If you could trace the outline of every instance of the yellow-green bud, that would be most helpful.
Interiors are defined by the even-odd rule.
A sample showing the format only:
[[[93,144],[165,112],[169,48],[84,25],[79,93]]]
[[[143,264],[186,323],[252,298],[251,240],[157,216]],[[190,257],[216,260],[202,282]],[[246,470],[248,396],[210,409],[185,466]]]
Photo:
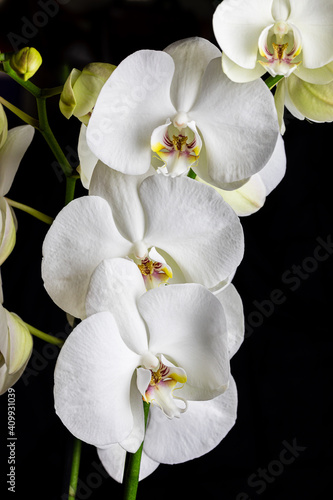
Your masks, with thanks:
[[[80,71],[74,68],[71,72],[66,81],[60,97],[59,107],[63,115],[68,119],[73,115],[77,117],[82,122],[87,125],[92,111],[95,105],[98,96],[104,84],[115,69],[114,65],[106,63],[90,63]]]
[[[39,52],[35,48],[31,47],[25,47],[18,51],[17,53],[13,54],[10,60],[10,64],[12,68],[17,74],[21,78],[26,81],[32,77],[38,70],[42,63],[42,58]]]

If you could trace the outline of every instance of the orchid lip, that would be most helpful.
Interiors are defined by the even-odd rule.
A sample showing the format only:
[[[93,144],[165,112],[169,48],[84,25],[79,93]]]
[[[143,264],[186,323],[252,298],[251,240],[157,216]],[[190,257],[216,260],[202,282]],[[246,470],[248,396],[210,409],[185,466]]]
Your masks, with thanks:
[[[144,371],[139,374],[144,377],[150,376],[150,380],[144,389],[138,387],[142,395],[144,401],[159,407],[168,418],[179,418],[181,414],[187,410],[187,402],[183,399],[179,397],[175,397],[173,393],[178,383],[184,384],[187,379],[186,373],[182,368],[173,366],[167,366],[165,363],[167,362],[163,355],[160,355],[160,360],[150,352],[147,352],[142,355],[141,361],[144,368],[137,369]],[[176,404],[175,400],[182,401],[183,407]],[[154,364],[158,361],[157,366]]]
[[[197,163],[202,146],[202,141],[197,129],[194,121],[188,122],[184,121],[183,123],[177,122],[177,125],[168,119],[165,124],[158,127],[153,131],[151,138],[151,150],[157,154],[156,158],[165,163],[161,166],[157,167],[157,172],[172,177],[186,175],[190,167]],[[180,120],[185,117],[181,117]]]

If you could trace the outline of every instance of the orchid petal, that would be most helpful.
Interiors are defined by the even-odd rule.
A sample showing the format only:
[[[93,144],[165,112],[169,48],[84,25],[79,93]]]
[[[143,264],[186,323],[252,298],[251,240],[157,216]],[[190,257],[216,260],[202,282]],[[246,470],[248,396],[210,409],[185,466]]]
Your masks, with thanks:
[[[145,221],[145,215],[138,194],[138,189],[143,180],[156,172],[151,167],[145,174],[129,176],[110,168],[101,162],[97,163],[91,181],[89,191],[89,195],[95,195],[104,198],[109,204],[112,211],[112,215],[119,232],[123,237],[132,242],[141,241],[144,235]]]
[[[146,328],[137,309],[137,301],[146,291],[140,270],[136,264],[130,260],[118,258],[102,261],[96,268],[91,277],[86,298],[86,309],[87,317],[98,312],[108,311],[112,313],[118,325],[122,338],[128,347],[136,352],[143,352],[148,349]]]
[[[258,49],[258,41],[260,34],[265,27],[273,22],[271,11],[272,1],[262,0],[225,0],[218,5],[213,16],[213,28],[215,37],[223,52],[238,65],[248,69],[253,69],[256,65]]]
[[[294,75],[309,83],[316,84],[321,84],[319,85],[330,83],[333,79],[333,64],[332,62],[320,68],[310,69],[306,68],[302,65],[298,66],[297,70],[295,71]]]
[[[29,125],[23,125],[10,129],[8,132],[6,141],[0,150],[0,196],[5,196],[10,189],[20,163],[34,136],[34,128]]]
[[[279,136],[275,149],[269,161],[261,171],[254,175],[242,186],[234,190],[223,190],[216,187],[212,186],[234,210],[238,216],[246,216],[256,212],[262,207],[268,194],[277,186],[284,176],[286,169],[286,157],[283,139]],[[205,181],[197,176],[195,179],[205,184]]]
[[[0,395],[4,393],[17,382],[23,373],[30,358],[32,351],[33,344],[32,337],[29,331],[22,321],[17,315],[10,313],[0,304]]]
[[[211,187],[201,185],[194,180],[186,177],[173,178],[155,175],[144,180],[139,189],[140,197],[146,213],[146,233],[144,239],[148,246],[155,246],[159,253],[161,248],[176,261],[187,281],[201,283],[208,287],[214,286],[225,279],[240,263],[243,253],[243,234],[239,219],[233,211]],[[166,262],[173,267],[166,256]],[[177,214],[175,218],[175,206],[177,206]]]
[[[238,350],[244,339],[245,328],[244,321],[244,314],[242,300],[237,290],[233,284],[230,284],[215,295],[220,302],[222,304],[226,319],[228,336],[228,350],[230,358],[232,358]]]
[[[309,0],[289,0],[291,9],[288,22],[297,26],[301,33],[302,37],[302,64],[308,68],[316,68],[321,67],[333,60],[332,46],[333,44],[333,3],[326,0],[316,0],[316,2]]]
[[[181,463],[201,456],[215,448],[227,434],[235,423],[237,408],[237,389],[234,381],[231,377],[229,388],[221,395],[209,401],[189,401],[187,411],[178,419],[169,419],[157,408],[151,407],[143,449],[150,458],[157,462],[168,464]],[[155,444],[158,439],[158,446]]]
[[[272,15],[275,21],[286,21],[288,18],[290,14],[290,4],[289,0],[273,0],[272,5]]]
[[[11,208],[5,198],[0,198],[0,265],[4,262],[14,248],[16,240],[16,229],[14,216]]]
[[[131,382],[135,368],[139,362],[139,356],[127,348],[121,338],[116,322],[110,313],[104,312],[91,316],[79,324],[72,332],[66,341],[60,352],[55,369],[55,385],[54,394],[56,411],[64,424],[74,436],[90,444],[100,447],[106,447],[127,438],[133,429],[133,418],[130,400]],[[139,392],[136,397],[141,398]]]
[[[74,200],[60,211],[48,232],[43,243],[43,251],[42,274],[45,288],[55,303],[65,311],[81,319],[86,316],[85,307],[85,299],[91,275],[94,270],[102,260],[115,257],[125,257],[131,250],[132,244],[121,236],[116,227],[109,204],[104,199],[94,196],[86,196]]]
[[[285,127],[284,120],[285,94],[286,96],[286,80],[284,77],[282,80],[278,82],[275,92],[274,97],[275,106],[277,111],[278,120],[281,134],[283,135],[286,129]],[[291,75],[292,79],[293,75]]]
[[[199,37],[194,37],[178,41],[173,43],[164,49],[173,59],[175,64],[175,72],[172,81],[170,93],[172,102],[175,108],[180,111],[187,112],[192,106],[195,101],[200,89],[201,79],[206,67],[210,60],[221,56],[220,50],[209,41]]]
[[[80,164],[77,169],[80,175],[81,182],[86,189],[89,189],[90,182],[92,174],[97,162],[98,162],[98,158],[92,152],[88,146],[86,138],[86,133],[87,127],[82,123],[80,130],[78,145],[78,155],[80,160]]]
[[[114,444],[107,448],[97,450],[99,457],[109,475],[115,480],[120,483],[123,483],[124,467],[125,469],[126,452],[120,444]],[[145,478],[155,471],[160,464],[148,457],[144,451],[142,452],[140,467],[139,480],[141,480]]]
[[[252,176],[244,185],[237,189],[229,191],[212,186],[232,208],[238,216],[246,216],[256,212],[263,206],[266,198],[266,191],[265,186],[260,177],[259,173]],[[197,176],[195,179],[202,183],[207,184],[204,180]]]
[[[273,98],[266,84],[260,79],[256,81],[242,84],[234,83],[222,72],[220,59],[216,58],[210,62],[203,77],[200,95],[190,112],[200,131],[206,148],[208,171],[215,184],[232,182],[246,179],[261,169],[267,163],[273,152],[278,136],[278,126]]]
[[[266,193],[267,197],[276,187],[280,183],[284,176],[286,171],[286,161],[287,163],[285,148],[283,138],[279,134],[275,149],[270,159],[263,169],[255,176],[259,176],[265,185]]]
[[[32,336],[23,321],[15,314],[6,311],[6,315],[8,328],[8,349],[7,354],[2,350],[8,369],[8,373],[12,374],[18,371],[23,366],[26,364],[30,357],[32,352],[33,344]]]
[[[133,415],[133,427],[131,433],[123,440],[119,443],[124,450],[134,454],[138,450],[142,443],[144,439],[145,431],[145,423],[143,403],[142,398],[138,394],[138,390],[136,380],[134,375],[131,382],[130,399],[131,410]]]
[[[175,115],[175,109],[170,100],[170,86],[174,71],[174,64],[172,58],[163,51],[141,50],[129,56],[119,64],[101,90],[88,125],[87,134],[87,142],[93,153],[102,161],[109,166],[127,174],[142,174],[146,172],[150,165],[151,152],[150,147],[150,137],[154,129],[163,123],[167,117]],[[142,126],[138,126],[141,122]]]
[[[153,353],[162,353],[169,361],[186,371],[187,381],[182,391],[185,398],[190,394],[192,399],[208,399],[221,393],[228,384],[229,374],[229,362],[227,348],[227,333],[224,313],[221,305],[214,295],[201,285],[191,284],[185,284],[159,288],[148,292],[141,296],[138,302],[138,309],[149,328],[149,351]]]
[[[6,114],[3,107],[1,103],[0,104],[0,151],[7,138],[8,128],[8,123]]]
[[[295,116],[300,119],[304,117],[317,122],[333,122],[333,82],[323,85],[312,84],[295,77],[293,78],[289,78],[287,84],[287,90],[285,104],[289,111]]]
[[[250,82],[256,80],[262,76],[266,73],[266,69],[258,62],[256,63],[255,67],[250,69],[241,67],[233,61],[224,53],[222,55],[222,68],[225,74],[233,81],[239,83]]]

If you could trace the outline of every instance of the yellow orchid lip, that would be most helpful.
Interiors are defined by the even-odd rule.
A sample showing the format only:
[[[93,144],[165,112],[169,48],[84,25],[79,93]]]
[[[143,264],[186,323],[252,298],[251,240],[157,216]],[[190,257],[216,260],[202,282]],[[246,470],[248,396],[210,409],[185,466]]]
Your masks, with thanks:
[[[257,60],[272,76],[282,75],[288,77],[297,67],[302,62],[294,60],[302,52],[301,35],[296,28],[283,21],[278,21],[272,26],[267,27],[262,33],[259,40],[259,53],[263,60]],[[291,50],[287,50],[291,44],[292,44]],[[274,36],[276,40],[274,41]]]
[[[137,264],[140,270],[144,280],[145,284],[147,290],[158,287],[159,285],[164,284],[173,276],[171,268],[165,264],[151,259],[147,256],[145,259],[141,260],[141,264]]]
[[[181,413],[185,412],[187,408],[186,400],[185,402],[182,398],[174,398],[173,393],[176,388],[177,383],[185,384],[187,380],[187,376],[184,370],[178,367],[166,366],[161,360],[156,370],[150,370],[151,374],[151,378],[149,384],[142,399],[148,403],[152,403],[160,407],[164,414],[169,418],[175,417],[179,418]],[[178,399],[184,402],[184,408],[179,407],[175,402],[174,399]]]
[[[188,172],[189,168],[198,161],[202,145],[200,136],[196,129],[194,122],[182,123],[182,127],[173,123],[168,119],[165,124],[156,128],[153,132],[151,139],[151,148],[154,153],[157,153],[158,157],[164,164],[158,168],[158,172],[168,175],[175,176],[182,175]]]

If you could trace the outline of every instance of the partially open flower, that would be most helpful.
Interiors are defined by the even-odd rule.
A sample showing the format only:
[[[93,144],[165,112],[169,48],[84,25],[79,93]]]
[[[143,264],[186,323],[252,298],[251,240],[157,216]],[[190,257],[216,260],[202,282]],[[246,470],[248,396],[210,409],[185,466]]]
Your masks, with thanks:
[[[19,317],[15,314],[8,312],[0,303],[0,394],[5,393],[8,389],[14,385],[21,376],[31,356],[33,344],[32,337],[28,329]]]
[[[68,119],[73,115],[87,125],[98,96],[103,86],[115,68],[114,65],[106,63],[90,63],[84,67],[82,71],[75,68],[72,70],[65,83],[60,98],[59,106],[62,113]]]
[[[38,70],[42,63],[42,58],[39,52],[35,48],[31,47],[24,47],[19,51],[11,56],[10,60],[10,64],[19,77],[26,81],[32,77]]]
[[[9,191],[20,163],[26,151],[32,140],[34,133],[34,128],[29,125],[24,125],[12,128],[8,131],[7,119],[5,113],[0,103],[0,266],[11,252],[15,244],[16,238],[16,219],[13,211],[4,197]]]

